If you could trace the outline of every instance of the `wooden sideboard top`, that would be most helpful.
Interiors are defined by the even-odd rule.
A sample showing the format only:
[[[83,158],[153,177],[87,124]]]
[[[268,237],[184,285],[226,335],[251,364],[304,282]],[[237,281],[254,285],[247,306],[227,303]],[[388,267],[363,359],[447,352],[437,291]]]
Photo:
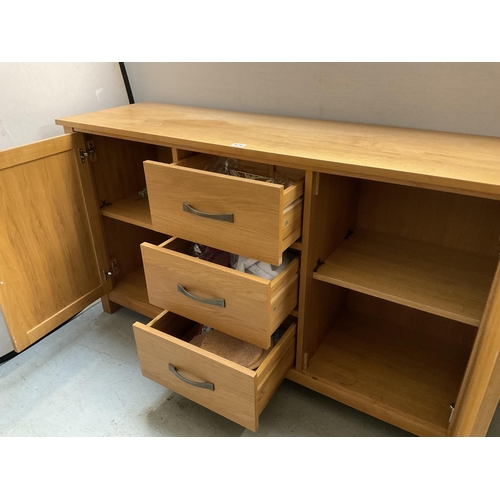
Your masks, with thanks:
[[[410,185],[500,199],[500,138],[403,128],[266,115],[155,103],[138,103],[56,120],[57,124],[72,128],[77,131],[199,151],[329,173]]]

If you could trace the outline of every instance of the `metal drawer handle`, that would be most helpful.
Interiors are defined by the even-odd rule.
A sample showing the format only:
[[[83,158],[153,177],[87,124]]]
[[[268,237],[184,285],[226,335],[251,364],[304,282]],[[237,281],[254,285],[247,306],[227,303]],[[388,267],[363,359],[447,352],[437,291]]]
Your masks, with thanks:
[[[204,212],[199,211],[195,209],[190,205],[184,202],[183,205],[183,211],[184,211],[197,216],[202,217],[233,223],[234,223],[234,216],[232,213],[224,214],[211,214]]]
[[[171,372],[179,379],[183,382],[198,388],[212,390],[210,391],[214,391],[214,384],[209,382],[195,382],[188,379],[182,376],[173,365],[169,363],[168,367],[170,372]]]
[[[199,297],[192,294],[187,291],[181,284],[177,284],[177,290],[184,295],[189,298],[195,301],[197,301],[205,304],[212,305],[220,307],[225,308],[225,299],[218,298],[214,299],[208,299]]]

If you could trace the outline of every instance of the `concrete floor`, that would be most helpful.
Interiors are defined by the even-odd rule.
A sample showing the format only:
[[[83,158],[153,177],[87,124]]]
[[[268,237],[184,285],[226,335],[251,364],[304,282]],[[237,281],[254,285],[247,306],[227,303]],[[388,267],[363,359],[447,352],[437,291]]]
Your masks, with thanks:
[[[99,301],[71,321],[24,352],[0,366],[0,436],[190,436],[310,436],[386,436],[404,437],[412,435],[289,381],[285,380],[261,416],[258,433],[253,433],[143,377],[140,370],[131,324],[136,320],[146,322],[147,318],[124,308],[112,315],[104,314]],[[500,436],[500,411],[496,411],[488,436]]]

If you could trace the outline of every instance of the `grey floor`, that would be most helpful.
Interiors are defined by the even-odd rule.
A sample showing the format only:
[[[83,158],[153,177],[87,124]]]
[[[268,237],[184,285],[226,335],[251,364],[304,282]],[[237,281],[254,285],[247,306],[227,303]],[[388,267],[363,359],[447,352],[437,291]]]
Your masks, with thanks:
[[[0,365],[0,436],[157,436],[226,436],[230,437],[275,436],[365,436],[400,437],[412,435],[289,381],[285,380],[261,416],[259,430],[255,434],[143,377],[140,370],[132,329],[133,321],[148,321],[144,317],[124,308],[112,315],[104,314],[99,301],[71,321],[16,357]],[[500,411],[496,411],[488,436],[500,436]]]

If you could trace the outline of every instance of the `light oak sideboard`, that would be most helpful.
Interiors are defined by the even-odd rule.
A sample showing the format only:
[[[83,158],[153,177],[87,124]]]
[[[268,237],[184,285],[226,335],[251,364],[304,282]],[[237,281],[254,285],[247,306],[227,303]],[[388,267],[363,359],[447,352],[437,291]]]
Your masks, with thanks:
[[[123,305],[152,319],[148,324],[135,323],[133,327],[143,375],[254,431],[260,416],[284,377],[415,434],[425,436],[483,436],[487,431],[500,396],[500,138],[244,113],[152,103],[141,103],[55,120],[67,132],[63,136],[0,152],[1,241],[0,246],[0,307],[16,350],[20,352],[100,297],[108,314]],[[200,322],[269,351],[258,370],[251,370],[196,347],[186,340]],[[283,272],[270,281],[190,256],[189,248],[193,242],[278,265],[285,250],[292,255]],[[241,169],[267,176],[285,174],[294,181],[289,187],[232,177],[205,170],[205,166],[219,157],[236,159]],[[279,326],[285,335],[273,346],[270,337]]]

